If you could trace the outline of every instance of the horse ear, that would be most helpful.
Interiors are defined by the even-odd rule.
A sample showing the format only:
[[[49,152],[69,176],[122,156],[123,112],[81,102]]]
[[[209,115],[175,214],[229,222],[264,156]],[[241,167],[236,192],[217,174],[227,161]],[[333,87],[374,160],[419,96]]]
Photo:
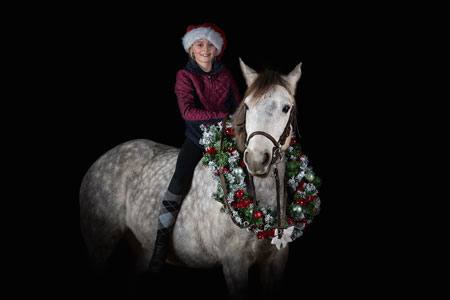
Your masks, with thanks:
[[[255,71],[246,65],[245,64],[242,60],[243,59],[239,58],[240,64],[240,66],[247,84],[247,86],[250,86],[258,75]]]
[[[301,67],[302,63],[299,63],[288,75],[284,77],[287,81],[289,83],[292,94],[294,95],[296,90],[297,83],[300,78],[301,74]]]

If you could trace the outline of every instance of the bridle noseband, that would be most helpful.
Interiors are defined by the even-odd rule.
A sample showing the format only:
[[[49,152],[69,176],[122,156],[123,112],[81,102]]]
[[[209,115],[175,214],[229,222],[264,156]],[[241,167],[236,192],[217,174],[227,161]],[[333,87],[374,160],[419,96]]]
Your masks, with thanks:
[[[282,146],[281,142],[277,142],[271,135],[263,131],[253,131],[248,137],[248,138],[245,143],[244,154],[249,142],[251,138],[257,135],[261,135],[266,137],[267,138],[272,142],[274,146],[272,150],[272,160],[270,164],[274,164],[278,159],[281,159],[281,156],[280,151]]]

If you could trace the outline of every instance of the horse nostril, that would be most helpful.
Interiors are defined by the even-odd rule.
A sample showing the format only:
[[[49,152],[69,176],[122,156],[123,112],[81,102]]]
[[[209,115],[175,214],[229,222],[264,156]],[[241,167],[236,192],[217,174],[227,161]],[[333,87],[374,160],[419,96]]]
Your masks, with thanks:
[[[265,152],[263,158],[262,162],[260,163],[264,165],[267,164],[270,158],[270,157],[269,153]]]

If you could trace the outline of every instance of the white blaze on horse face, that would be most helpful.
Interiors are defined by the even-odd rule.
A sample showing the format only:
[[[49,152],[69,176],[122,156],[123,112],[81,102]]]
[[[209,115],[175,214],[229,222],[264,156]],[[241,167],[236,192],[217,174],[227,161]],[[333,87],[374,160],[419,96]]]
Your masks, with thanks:
[[[285,88],[276,85],[275,88],[263,95],[261,99],[255,103],[252,101],[251,96],[245,99],[248,109],[246,113],[246,128],[247,136],[256,131],[262,131],[271,135],[278,142],[289,120],[291,110],[294,104],[294,99]],[[255,135],[249,140],[245,154],[244,160],[249,171],[254,175],[265,175],[269,170],[272,158],[274,145],[268,138],[262,135]]]

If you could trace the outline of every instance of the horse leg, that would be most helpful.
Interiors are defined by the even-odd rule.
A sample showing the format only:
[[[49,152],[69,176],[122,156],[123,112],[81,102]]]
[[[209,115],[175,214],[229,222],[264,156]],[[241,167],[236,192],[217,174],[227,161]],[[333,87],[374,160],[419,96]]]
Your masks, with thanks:
[[[282,283],[284,272],[288,257],[288,246],[279,250],[275,250],[272,255],[268,256],[265,260],[260,262],[260,278],[262,291],[264,297],[271,298],[277,295],[283,291]]]
[[[124,231],[121,227],[108,224],[98,219],[90,218],[84,218],[81,225],[83,238],[88,252],[91,272],[87,283],[94,294],[99,295],[126,295],[127,291],[127,284],[124,280],[123,271],[126,267],[123,258],[126,257],[126,241],[124,241]]]
[[[126,296],[131,297],[136,297],[146,293],[147,286],[146,284],[147,280],[146,273],[148,268],[148,264],[152,255],[152,248],[150,247],[150,243],[146,243],[145,245],[139,241],[131,230],[127,230],[124,235],[124,239],[126,242],[127,250],[129,257],[126,261],[129,263],[124,273],[125,277],[121,284],[126,284]]]
[[[152,256],[153,252],[153,248],[149,249],[142,247],[137,251],[136,252],[136,261],[134,267],[134,272],[138,274],[142,274],[147,272],[148,270],[148,266]]]
[[[92,268],[98,274],[104,273],[108,268],[112,258],[118,247],[123,235],[123,230],[114,226],[98,226],[92,221],[82,223],[82,233],[88,252]]]
[[[229,293],[232,299],[248,299],[248,272],[249,266],[241,261],[234,260],[223,264],[223,272],[227,285]]]

